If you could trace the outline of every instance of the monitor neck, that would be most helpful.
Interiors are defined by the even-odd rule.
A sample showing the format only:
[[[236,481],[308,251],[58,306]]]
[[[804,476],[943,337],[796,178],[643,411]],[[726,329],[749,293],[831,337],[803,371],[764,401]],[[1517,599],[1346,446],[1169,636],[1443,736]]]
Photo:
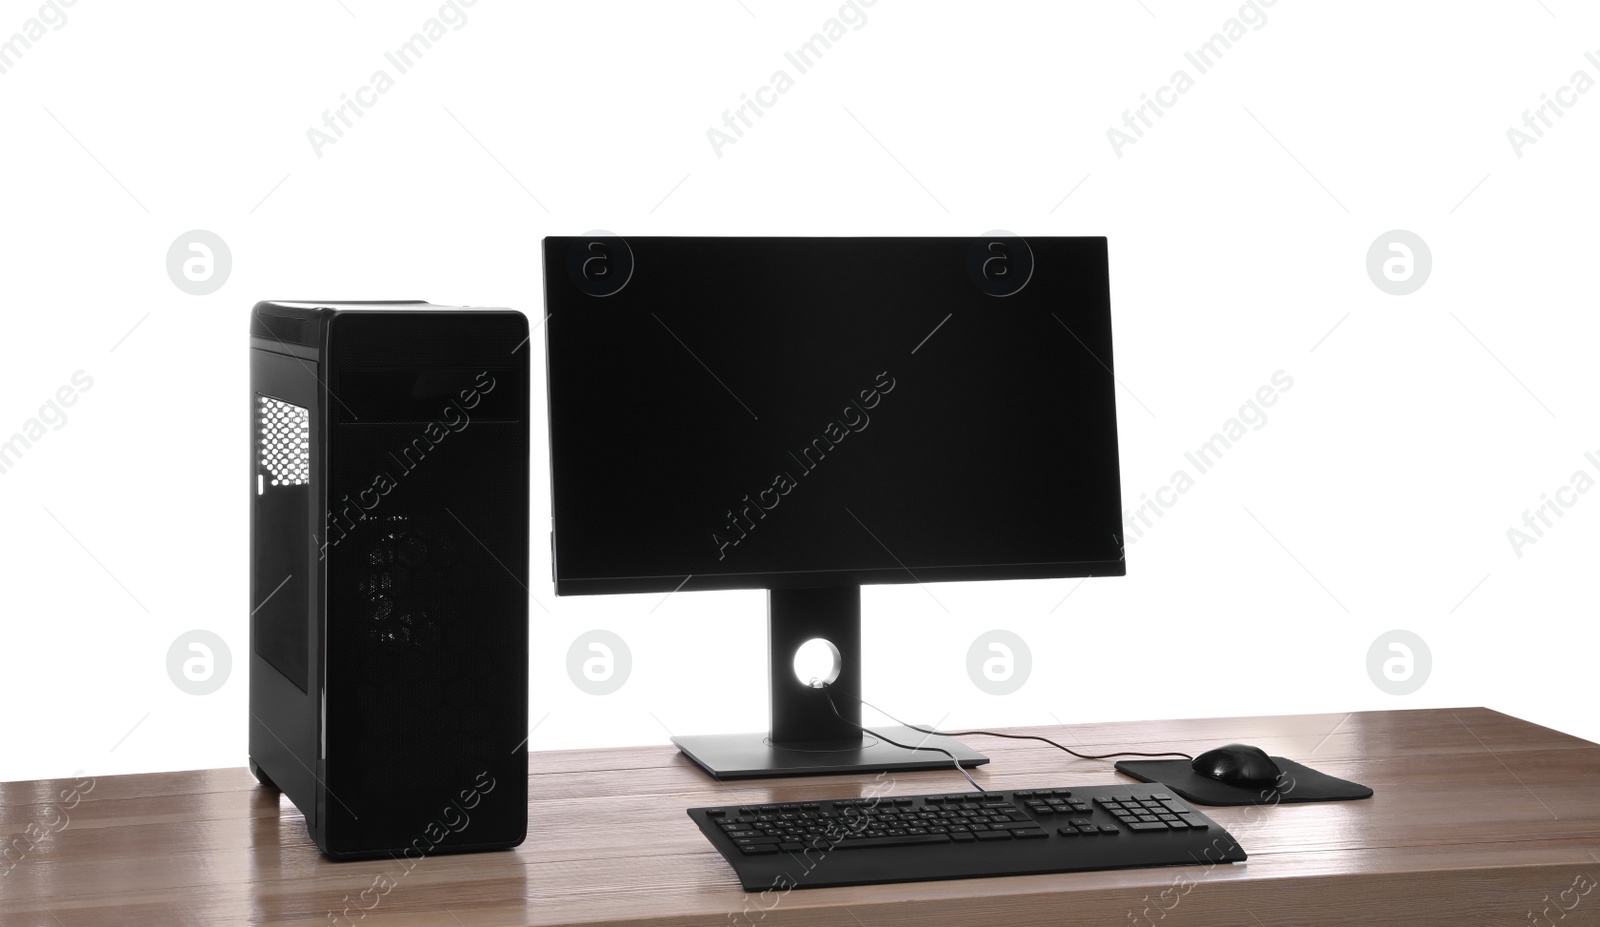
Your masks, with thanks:
[[[861,740],[861,644],[860,589],[857,584],[830,587],[768,590],[769,679],[771,723],[769,736],[773,744],[782,746],[859,744]],[[839,653],[839,673],[826,692],[796,677],[794,656],[805,642],[818,638],[832,643]]]

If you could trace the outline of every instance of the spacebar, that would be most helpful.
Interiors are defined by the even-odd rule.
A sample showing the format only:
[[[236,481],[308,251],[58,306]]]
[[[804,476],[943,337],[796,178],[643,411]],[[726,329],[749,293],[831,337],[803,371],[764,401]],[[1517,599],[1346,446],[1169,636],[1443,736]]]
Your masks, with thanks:
[[[856,838],[848,839],[839,844],[839,848],[844,849],[946,843],[950,842],[948,836],[944,834],[929,834],[925,835],[890,836],[871,838]]]

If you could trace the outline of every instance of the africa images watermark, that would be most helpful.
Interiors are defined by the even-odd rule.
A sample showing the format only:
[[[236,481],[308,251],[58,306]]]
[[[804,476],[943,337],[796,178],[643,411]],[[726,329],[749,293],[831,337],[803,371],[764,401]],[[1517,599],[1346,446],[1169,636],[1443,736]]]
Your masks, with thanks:
[[[1586,463],[1593,471],[1582,469],[1576,470],[1566,483],[1551,493],[1541,494],[1541,505],[1524,511],[1521,526],[1512,526],[1506,530],[1506,536],[1516,557],[1521,560],[1527,549],[1542,539],[1569,510],[1577,505],[1581,498],[1597,485],[1596,474],[1600,474],[1600,453],[1590,451],[1585,454]]]
[[[0,438],[0,476],[7,474],[14,468],[24,455],[53,431],[60,431],[68,422],[67,408],[76,404],[82,393],[89,391],[94,385],[94,379],[83,370],[77,370],[47,401],[8,438]]]
[[[17,66],[22,57],[51,32],[58,32],[69,22],[65,9],[76,5],[77,0],[48,0],[10,36],[0,41],[0,76],[4,76]]]
[[[1140,495],[1140,506],[1124,513],[1126,544],[1133,545],[1185,494],[1197,484],[1199,478],[1212,470],[1225,454],[1251,431],[1260,431],[1268,422],[1267,408],[1276,404],[1294,385],[1294,379],[1281,369],[1271,375],[1269,382],[1258,389],[1221,428],[1195,450],[1185,452],[1185,459],[1192,469],[1185,468],[1175,471],[1168,482],[1152,493]]]
[[[1268,18],[1264,8],[1276,5],[1279,0],[1249,0],[1207,40],[1184,55],[1186,62],[1195,69],[1192,76],[1187,68],[1180,68],[1171,75],[1167,82],[1150,94],[1142,94],[1139,106],[1123,112],[1122,127],[1112,126],[1105,131],[1116,157],[1123,158],[1125,149],[1137,143],[1155,124],[1155,120],[1163,115],[1196,86],[1198,77],[1208,74],[1236,44],[1251,31],[1259,31],[1267,24]]]
[[[897,382],[885,371],[877,375],[872,389],[863,390],[843,408],[837,420],[828,420],[822,430],[822,436],[814,439],[797,454],[793,451],[787,452],[802,478],[808,475],[852,433],[864,431],[871,422],[867,411],[876,408],[885,396],[895,388]],[[725,559],[729,548],[738,546],[755,528],[759,520],[764,520],[799,483],[789,470],[781,470],[772,478],[771,486],[756,493],[753,499],[747,492],[736,506],[725,513],[725,526],[718,530],[728,533],[729,538],[724,538],[715,530],[711,532],[711,541],[718,548],[719,560]]]
[[[874,825],[873,813],[896,787],[896,780],[886,772],[881,772],[856,803],[840,812],[820,812],[821,817],[830,818],[823,828],[823,835],[798,853],[787,851],[795,867],[773,879],[771,886],[754,897],[747,892],[742,900],[742,909],[738,912],[727,912],[725,922],[736,927],[755,927],[780,905],[785,897],[795,888],[847,839],[863,834]]]
[[[380,469],[374,475],[370,486],[357,492],[354,499],[347,493],[329,507],[325,521],[325,539],[312,538],[319,548],[319,559],[325,558],[329,548],[334,547],[381,503],[382,499],[398,486],[400,479],[413,471],[451,435],[465,431],[472,421],[470,411],[477,408],[485,396],[495,389],[496,379],[486,370],[476,375],[471,387],[463,389],[441,411],[438,418],[425,424],[421,435],[402,448],[385,453],[393,468]]]
[[[0,879],[8,876],[26,859],[27,855],[53,836],[65,831],[71,822],[68,811],[75,809],[85,795],[93,791],[96,783],[93,777],[84,776],[83,771],[79,769],[72,787],[58,791],[58,801],[44,803],[37,815],[37,819],[26,826],[21,834],[0,845]]]
[[[1219,867],[1228,854],[1240,845],[1231,835],[1226,839],[1218,836],[1193,860],[1204,868],[1197,877],[1191,878],[1189,874],[1192,870],[1187,867],[1178,867],[1169,887],[1159,892],[1155,898],[1147,894],[1142,899],[1143,908],[1138,912],[1128,910],[1125,923],[1131,927],[1154,927],[1179,905],[1181,901]],[[1265,821],[1263,807],[1276,807],[1297,785],[1297,780],[1287,773],[1281,773],[1273,786],[1260,790],[1255,801],[1247,806],[1241,814],[1245,819],[1243,823],[1252,826]]]
[[[706,134],[714,154],[720,159],[724,148],[736,144],[766,111],[776,106],[782,96],[794,88],[797,78],[809,72],[835,44],[851,31],[859,31],[867,24],[868,18],[864,8],[874,6],[879,0],[849,0],[838,9],[837,15],[827,20],[808,40],[792,50],[784,53],[785,60],[794,71],[792,75],[788,68],[778,68],[765,83],[751,94],[741,94],[741,102],[737,107],[723,112],[721,128],[714,126],[707,128]]]
[[[443,806],[437,817],[427,823],[394,861],[400,868],[394,871],[383,871],[373,877],[370,885],[353,899],[347,893],[341,900],[345,905],[339,912],[327,911],[327,919],[330,924],[351,926],[362,920],[423,860],[454,835],[465,831],[471,822],[470,811],[478,806],[482,799],[496,788],[497,782],[486,770],[478,774],[470,788],[463,789]]]
[[[1573,880],[1570,886],[1558,893],[1557,899],[1552,899],[1548,893],[1543,897],[1543,908],[1538,912],[1531,910],[1525,915],[1531,927],[1554,927],[1560,923],[1568,913],[1576,909],[1583,899],[1600,883],[1586,873],[1580,873]]]
[[[1506,136],[1518,160],[1524,157],[1526,149],[1545,137],[1546,131],[1554,128],[1557,120],[1578,103],[1581,98],[1597,85],[1596,77],[1588,69],[1580,68],[1570,77],[1568,82],[1551,93],[1541,95],[1541,104],[1537,107],[1523,112],[1522,126],[1512,126],[1506,130]],[[1586,61],[1600,73],[1600,56],[1594,51],[1585,52]]]
[[[406,76],[447,33],[462,30],[469,20],[464,8],[475,6],[478,0],[447,0],[410,38],[393,50],[385,52],[384,59],[393,70],[381,67],[373,73],[366,83],[351,93],[341,95],[341,102],[337,107],[324,111],[322,125],[308,128],[306,134],[315,156],[320,160],[327,148],[336,144],[359,119],[397,85],[397,77]]]

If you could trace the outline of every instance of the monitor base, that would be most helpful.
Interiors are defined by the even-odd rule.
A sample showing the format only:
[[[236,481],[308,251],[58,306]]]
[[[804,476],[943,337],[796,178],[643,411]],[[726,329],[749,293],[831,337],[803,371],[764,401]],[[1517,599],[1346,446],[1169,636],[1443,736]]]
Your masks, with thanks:
[[[671,741],[689,758],[717,780],[893,771],[952,769],[952,759],[929,749],[914,750],[897,747],[871,735],[844,741],[775,745],[766,733],[674,736]],[[954,739],[939,735],[930,735],[897,725],[885,725],[875,729],[904,744],[948,750],[965,768],[987,764],[990,759]]]

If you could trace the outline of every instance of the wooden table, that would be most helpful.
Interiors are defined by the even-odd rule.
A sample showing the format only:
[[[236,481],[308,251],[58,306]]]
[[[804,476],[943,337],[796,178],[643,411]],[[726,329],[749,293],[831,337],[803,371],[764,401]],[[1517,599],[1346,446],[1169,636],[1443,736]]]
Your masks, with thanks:
[[[319,856],[294,808],[239,769],[0,784],[0,829],[8,847],[0,869],[0,927],[106,927],[110,925],[361,924],[369,927],[582,924],[922,927],[929,925],[1263,925],[1600,925],[1600,784],[1600,746],[1484,708],[1105,724],[1029,729],[1097,753],[1117,749],[1179,749],[1192,753],[1237,740],[1373,787],[1369,801],[1205,809],[1251,853],[1245,864],[1051,875],[795,891],[779,898],[746,897],[729,868],[683,813],[688,806],[810,800],[859,794],[871,777],[843,776],[721,784],[708,779],[668,746],[536,753],[530,757],[530,837],[516,851],[428,858],[407,873],[394,861],[332,863]],[[995,761],[974,774],[996,790],[1128,781],[1104,762],[1081,761],[1037,743],[968,738]],[[963,783],[953,771],[899,774],[895,793],[946,792]]]

